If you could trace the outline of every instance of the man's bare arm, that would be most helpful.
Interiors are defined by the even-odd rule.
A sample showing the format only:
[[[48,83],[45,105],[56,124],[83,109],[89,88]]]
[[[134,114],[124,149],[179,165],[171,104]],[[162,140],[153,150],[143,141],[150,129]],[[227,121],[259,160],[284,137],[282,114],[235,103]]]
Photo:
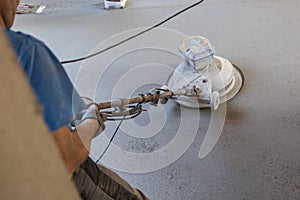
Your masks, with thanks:
[[[95,133],[99,126],[97,120],[91,119],[87,119],[82,123],[78,125],[76,131],[71,131],[69,128],[65,126],[52,133],[53,137],[58,147],[64,161],[67,169],[69,173],[72,173],[80,164],[86,160],[89,153],[91,139],[94,137]]]

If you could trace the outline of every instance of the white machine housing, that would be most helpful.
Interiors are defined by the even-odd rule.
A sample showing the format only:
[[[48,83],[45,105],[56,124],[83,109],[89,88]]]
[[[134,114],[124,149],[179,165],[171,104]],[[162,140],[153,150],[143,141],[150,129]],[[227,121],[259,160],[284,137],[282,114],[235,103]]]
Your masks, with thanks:
[[[178,97],[177,101],[180,105],[192,108],[211,108],[216,110],[220,104],[225,102],[237,95],[243,85],[243,76],[240,70],[234,66],[232,64],[229,60],[215,55],[215,49],[208,39],[200,36],[193,36],[185,39],[180,43],[179,50],[183,56],[184,60],[178,66],[168,79],[167,85],[172,91],[187,87],[195,87],[200,89],[199,96],[182,96]]]

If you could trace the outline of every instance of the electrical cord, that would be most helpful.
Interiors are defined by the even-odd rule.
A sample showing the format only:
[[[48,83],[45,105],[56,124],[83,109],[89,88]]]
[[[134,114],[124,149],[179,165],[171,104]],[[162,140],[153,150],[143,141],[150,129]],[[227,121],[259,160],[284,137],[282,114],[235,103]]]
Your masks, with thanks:
[[[102,158],[105,154],[113,141],[121,125],[125,120],[132,119],[138,116],[143,111],[142,106],[143,105],[137,104],[139,105],[128,107],[131,108],[127,111],[117,112],[102,112],[105,113],[107,116],[107,120],[110,121],[120,121],[108,144],[103,152],[96,161],[97,164]]]
[[[103,152],[96,161],[97,164],[102,158],[105,154],[113,141],[113,140],[115,137],[121,125],[125,119],[126,116],[123,117],[123,118],[119,123],[115,131],[110,140],[108,144]]]
[[[61,64],[66,64],[73,63],[85,60],[101,54],[109,50],[119,46],[133,39],[150,31],[162,25],[179,15],[191,9],[204,2],[206,0],[201,0],[179,11],[162,21],[156,24],[151,27],[144,30],[125,39],[112,45],[101,50],[92,54],[82,57],[69,60],[62,61]]]

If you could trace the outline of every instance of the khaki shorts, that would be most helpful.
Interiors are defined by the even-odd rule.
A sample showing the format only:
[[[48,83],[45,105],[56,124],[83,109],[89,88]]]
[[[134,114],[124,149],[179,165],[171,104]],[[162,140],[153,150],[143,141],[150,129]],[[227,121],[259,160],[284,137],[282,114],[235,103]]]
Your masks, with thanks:
[[[148,198],[140,191],[132,187],[124,180],[114,172],[102,166],[97,164],[92,160],[89,157],[75,172],[73,177],[73,181],[82,199],[87,200],[148,200]]]

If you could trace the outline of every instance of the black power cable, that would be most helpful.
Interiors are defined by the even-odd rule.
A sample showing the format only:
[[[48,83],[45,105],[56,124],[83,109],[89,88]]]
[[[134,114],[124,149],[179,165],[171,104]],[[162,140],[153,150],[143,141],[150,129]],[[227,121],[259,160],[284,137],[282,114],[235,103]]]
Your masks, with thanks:
[[[105,154],[109,148],[115,137],[121,125],[125,120],[132,119],[138,116],[143,110],[141,105],[140,104],[131,107],[130,106],[128,111],[116,112],[102,112],[105,113],[107,116],[107,120],[114,121],[120,121],[108,144],[101,155],[99,157],[96,161],[97,164],[102,158]]]
[[[88,59],[92,57],[96,56],[105,52],[129,41],[152,30],[159,27],[160,26],[179,15],[204,2],[206,0],[201,0],[179,11],[171,16],[160,22],[156,24],[151,27],[144,30],[125,39],[110,46],[92,54],[82,57],[74,59],[63,61],[62,60],[61,64],[65,64],[77,62]]]
[[[120,127],[124,120],[125,120],[126,116],[123,117],[123,118],[119,123],[115,131],[110,139],[109,143],[108,144],[103,152],[96,161],[96,163],[100,163],[99,162],[105,154],[113,141],[113,140],[115,137]]]

